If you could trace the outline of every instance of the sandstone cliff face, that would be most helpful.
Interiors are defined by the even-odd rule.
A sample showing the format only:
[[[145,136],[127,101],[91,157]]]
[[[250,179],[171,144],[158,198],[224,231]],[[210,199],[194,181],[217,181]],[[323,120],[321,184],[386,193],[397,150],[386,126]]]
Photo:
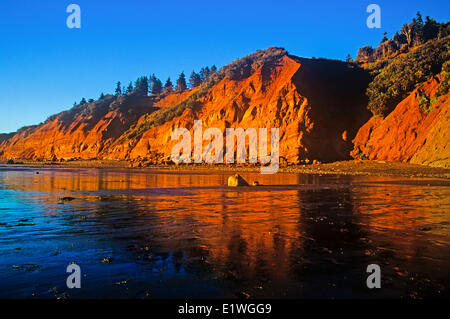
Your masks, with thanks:
[[[108,96],[103,100],[76,107],[51,117],[43,124],[20,132],[0,142],[0,156],[4,158],[46,159],[93,158],[134,160],[167,157],[177,141],[171,141],[172,130],[183,127],[193,130],[194,120],[202,120],[203,130],[214,126],[225,132],[225,128],[280,128],[280,156],[289,163],[300,163],[306,159],[326,161],[347,159],[353,146],[352,141],[361,125],[370,118],[366,107],[367,101],[364,93],[370,78],[366,72],[343,62],[318,59],[303,59],[285,54],[272,60],[268,60],[253,69],[249,67],[252,61],[247,61],[245,70],[232,70],[241,77],[222,78],[200,95],[198,88],[181,93],[173,93],[163,98],[130,96]],[[186,107],[174,116],[155,125],[146,125],[159,113],[154,111],[173,107],[184,103]]]
[[[1,145],[2,157],[16,159],[16,158],[40,160],[47,159],[53,160],[60,159],[71,159],[75,158],[88,159],[97,158],[100,152],[117,138],[144,113],[151,109],[150,97],[123,96],[117,99],[112,96],[106,96],[103,100],[83,105],[79,105],[69,110],[50,117],[46,122],[38,126],[20,131]]]
[[[351,154],[355,158],[367,158],[373,160],[397,161],[443,167],[450,167],[450,137],[448,128],[450,127],[450,93],[442,96],[430,105],[432,109],[428,113],[419,106],[419,97],[425,94],[429,99],[433,99],[436,90],[439,84],[439,78],[433,78],[416,89],[406,98],[384,119],[372,117],[367,123],[362,126],[354,140],[354,148]]]
[[[368,82],[368,77],[364,71],[350,68],[347,64],[335,61],[301,59],[287,55],[261,66],[247,78],[236,80],[223,79],[218,83],[192,107],[185,110],[181,115],[159,126],[150,128],[135,139],[126,139],[106,151],[105,157],[125,159],[150,158],[154,151],[166,157],[170,155],[172,147],[178,142],[171,140],[172,131],[180,126],[190,130],[193,137],[193,120],[202,120],[203,131],[210,127],[217,127],[223,132],[228,128],[280,128],[280,156],[290,163],[299,163],[306,159],[311,160],[315,159],[325,161],[347,159],[352,148],[351,140],[355,135],[358,129],[369,117],[365,107],[366,100],[364,90]]]

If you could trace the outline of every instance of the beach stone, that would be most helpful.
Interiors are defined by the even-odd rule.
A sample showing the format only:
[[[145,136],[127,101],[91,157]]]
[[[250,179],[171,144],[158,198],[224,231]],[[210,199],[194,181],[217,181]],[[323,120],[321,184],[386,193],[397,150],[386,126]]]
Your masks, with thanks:
[[[243,186],[249,186],[248,182],[241,176],[239,174],[235,174],[235,175],[228,177],[228,186],[232,187]]]

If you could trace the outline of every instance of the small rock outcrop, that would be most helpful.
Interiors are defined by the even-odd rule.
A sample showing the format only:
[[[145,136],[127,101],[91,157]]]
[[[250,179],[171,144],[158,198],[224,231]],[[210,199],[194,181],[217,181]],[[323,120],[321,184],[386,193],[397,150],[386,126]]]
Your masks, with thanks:
[[[241,176],[239,174],[235,174],[235,175],[228,177],[228,186],[230,187],[245,186],[249,186],[248,182]]]

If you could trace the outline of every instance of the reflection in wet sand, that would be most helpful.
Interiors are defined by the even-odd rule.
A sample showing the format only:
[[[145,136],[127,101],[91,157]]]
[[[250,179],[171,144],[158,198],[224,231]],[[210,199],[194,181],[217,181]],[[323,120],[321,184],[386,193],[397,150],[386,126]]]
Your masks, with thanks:
[[[292,174],[261,175],[254,173],[241,174],[250,182],[258,180],[262,186],[232,189],[225,186],[229,174],[217,172],[180,172],[116,169],[38,169],[23,168],[14,170],[0,168],[0,274],[1,297],[116,297],[233,297],[243,290],[252,297],[296,298],[397,297],[430,297],[448,296],[450,248],[449,216],[445,213],[450,211],[450,189],[449,185],[409,179],[405,182],[397,178],[304,175]],[[82,290],[70,290],[65,287],[65,267],[72,261],[80,265],[84,274]],[[366,266],[373,262],[382,267],[382,290],[369,290],[366,286]],[[66,196],[74,197],[73,201],[61,201]]]

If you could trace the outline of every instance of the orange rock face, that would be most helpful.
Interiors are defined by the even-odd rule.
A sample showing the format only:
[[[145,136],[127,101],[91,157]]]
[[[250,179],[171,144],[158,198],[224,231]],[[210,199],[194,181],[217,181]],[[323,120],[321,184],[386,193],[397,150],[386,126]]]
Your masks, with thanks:
[[[418,98],[420,94],[424,94],[432,100],[439,83],[439,78],[433,78],[416,89],[406,98],[384,119],[372,117],[367,123],[362,126],[354,140],[354,148],[351,154],[355,158],[367,157],[368,159],[407,162],[444,167],[450,167],[450,137],[448,129],[450,125],[450,93],[442,96],[431,104],[432,109],[428,113],[420,108]]]
[[[318,59],[303,59],[287,54],[275,60],[262,64],[248,76],[235,80],[223,78],[201,95],[178,115],[157,125],[145,126],[156,110],[173,106],[188,100],[194,93],[198,93],[196,89],[180,93],[173,93],[163,98],[155,97],[122,96],[118,97],[108,96],[103,100],[80,106],[54,116],[41,125],[22,131],[0,141],[0,156],[4,158],[21,159],[66,159],[73,158],[92,159],[151,159],[157,154],[161,157],[168,157],[176,141],[170,140],[174,128],[184,127],[192,131],[194,120],[202,120],[203,131],[210,127],[217,127],[223,132],[228,128],[280,128],[279,155],[289,163],[300,163],[305,160],[329,161],[347,159],[353,146],[352,141],[361,125],[369,119],[369,114],[366,110],[367,101],[364,93],[369,81],[368,73],[343,62]]]
[[[83,105],[79,105],[69,110],[50,117],[46,122],[38,126],[20,131],[7,141],[3,142],[0,149],[2,158],[18,158],[40,160],[71,159],[75,158],[88,159],[98,158],[100,153],[114,141],[143,114],[151,109],[151,97],[123,96],[117,99],[112,96],[106,96],[103,100]]]
[[[210,90],[194,107],[186,109],[181,115],[159,126],[151,128],[134,140],[127,140],[109,149],[104,157],[127,159],[148,158],[153,151],[169,157],[172,147],[178,142],[170,140],[173,130],[180,127],[188,128],[193,136],[193,124],[195,119],[202,120],[203,131],[211,127],[217,127],[223,132],[228,128],[280,128],[280,156],[290,163],[297,163],[306,159],[317,159],[325,161],[344,159],[348,158],[352,145],[351,141],[360,126],[369,116],[365,109],[364,89],[368,79],[364,71],[349,69],[346,64],[334,61],[301,59],[289,56],[284,56],[278,60],[261,66],[247,78],[240,80],[223,79]]]

